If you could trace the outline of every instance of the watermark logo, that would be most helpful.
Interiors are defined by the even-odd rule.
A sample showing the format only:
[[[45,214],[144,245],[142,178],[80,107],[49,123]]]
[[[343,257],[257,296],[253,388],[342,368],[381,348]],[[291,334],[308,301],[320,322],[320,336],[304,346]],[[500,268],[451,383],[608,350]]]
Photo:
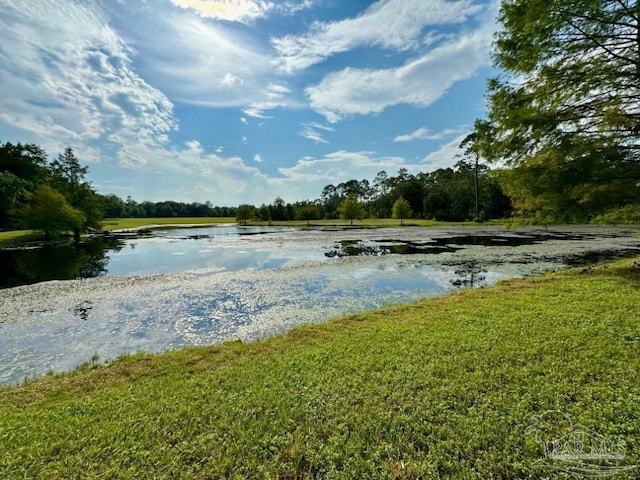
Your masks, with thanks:
[[[544,457],[533,464],[535,468],[550,470],[572,474],[579,478],[599,478],[610,477],[637,469],[637,465],[625,465],[626,451],[625,442],[612,440],[579,424],[575,424],[568,415],[561,411],[553,410],[532,417],[532,422],[525,433],[534,436],[535,441],[544,448]]]

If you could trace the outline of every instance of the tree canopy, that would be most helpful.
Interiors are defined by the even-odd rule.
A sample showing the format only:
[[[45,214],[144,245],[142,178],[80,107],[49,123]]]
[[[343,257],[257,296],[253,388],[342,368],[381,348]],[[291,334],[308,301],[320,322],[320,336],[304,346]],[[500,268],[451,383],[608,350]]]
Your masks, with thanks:
[[[393,218],[400,220],[400,224],[403,225],[403,220],[412,216],[412,211],[409,202],[402,197],[401,197],[393,203],[392,214]]]
[[[341,204],[339,209],[341,217],[346,220],[350,220],[350,224],[353,225],[353,220],[365,218],[366,213],[361,203],[353,195],[346,198]]]
[[[45,238],[49,240],[63,232],[78,230],[84,222],[85,218],[82,212],[68,204],[64,196],[47,185],[42,185],[33,193],[29,204],[25,212],[25,222],[28,227],[35,230],[42,230],[45,234]]]
[[[640,201],[640,37],[640,5],[634,0],[503,0],[498,19],[502,27],[496,36],[494,56],[495,65],[503,70],[504,74],[489,81],[489,122],[476,125],[482,154],[493,160],[501,160],[514,169],[502,179],[520,214],[565,221],[585,220],[603,209]]]

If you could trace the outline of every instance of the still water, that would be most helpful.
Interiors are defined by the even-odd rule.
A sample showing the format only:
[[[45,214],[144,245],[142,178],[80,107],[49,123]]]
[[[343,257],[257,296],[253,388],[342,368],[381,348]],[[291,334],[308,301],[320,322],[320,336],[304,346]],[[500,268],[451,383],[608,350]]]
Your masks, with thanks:
[[[298,325],[325,321],[342,315],[439,294],[458,288],[487,285],[501,279],[534,274],[571,264],[587,257],[640,253],[639,232],[619,229],[526,230],[506,231],[497,228],[473,229],[425,229],[415,228],[359,230],[221,226],[157,231],[153,236],[130,238],[97,238],[78,249],[68,246],[54,249],[1,252],[3,288],[0,292],[0,383],[14,383],[52,371],[70,370],[96,354],[104,361],[135,351],[156,352],[188,345],[204,345],[230,340],[248,341],[284,332]]]

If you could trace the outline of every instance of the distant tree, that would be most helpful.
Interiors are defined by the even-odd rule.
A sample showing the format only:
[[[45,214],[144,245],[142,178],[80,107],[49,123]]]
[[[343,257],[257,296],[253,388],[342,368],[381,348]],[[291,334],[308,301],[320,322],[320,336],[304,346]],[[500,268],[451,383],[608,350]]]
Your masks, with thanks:
[[[25,223],[31,229],[44,231],[45,239],[50,240],[55,236],[68,231],[76,231],[84,223],[85,219],[83,213],[69,205],[64,196],[47,185],[43,185],[35,191],[25,212]]]
[[[270,223],[272,219],[271,216],[271,211],[268,205],[264,204],[262,204],[256,211],[255,213],[256,217],[259,221],[268,222]]]
[[[303,220],[307,221],[307,226],[309,226],[310,220],[316,220],[320,219],[321,214],[320,209],[317,205],[311,204],[306,204],[297,208],[295,215],[296,219]]]
[[[236,220],[243,225],[247,225],[247,222],[255,217],[255,208],[253,205],[243,204],[237,207],[236,212]]]
[[[400,220],[400,225],[403,225],[403,220],[406,218],[410,218],[412,214],[411,206],[410,206],[409,202],[402,197],[400,197],[395,201],[393,205],[392,212],[393,218]]]
[[[101,200],[85,177],[88,172],[88,167],[81,166],[72,148],[67,147],[63,154],[59,154],[56,160],[51,163],[51,170],[53,174],[52,185],[55,189],[64,194],[69,204],[74,208],[82,212],[84,216],[84,221],[73,229],[74,238],[77,243],[80,239],[80,233],[90,228],[99,228],[103,215],[103,205]]]
[[[463,139],[459,146],[463,151],[462,157],[464,162],[467,162],[471,164],[474,172],[474,220],[477,221],[480,219],[479,208],[479,170],[480,152],[476,142],[477,140],[477,134],[473,131]]]
[[[350,220],[350,225],[353,225],[353,219],[361,219],[365,217],[365,211],[361,203],[357,201],[356,197],[351,196],[344,200],[341,204],[339,210],[341,218],[346,220]]]
[[[281,221],[287,220],[286,203],[281,197],[277,197],[274,202],[270,209],[270,215],[272,220]]]
[[[321,199],[322,203],[325,213],[325,218],[332,219],[339,217],[339,208],[342,198],[338,192],[337,188],[334,185],[330,184],[324,187],[321,194]]]
[[[165,201],[167,202],[160,202],[156,204],[155,212],[158,217],[173,217],[177,216],[177,214],[172,206],[171,202]]]
[[[126,217],[126,205],[121,198],[114,194],[110,194],[106,195],[101,195],[100,197],[102,202],[104,214],[105,214],[106,218],[121,218]]]

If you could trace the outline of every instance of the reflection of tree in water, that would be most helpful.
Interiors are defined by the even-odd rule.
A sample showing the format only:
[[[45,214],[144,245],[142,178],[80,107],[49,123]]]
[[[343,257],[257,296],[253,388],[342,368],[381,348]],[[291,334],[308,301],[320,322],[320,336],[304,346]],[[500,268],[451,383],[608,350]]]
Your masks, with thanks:
[[[481,267],[480,263],[476,260],[470,260],[459,268],[455,270],[455,274],[459,277],[450,281],[455,286],[466,286],[470,287],[477,286],[487,278],[482,274],[487,272],[487,269]]]
[[[108,250],[120,251],[125,244],[117,239],[109,239],[98,237],[94,237],[77,246],[70,243],[59,245],[48,245],[41,248],[0,251],[0,262],[3,266],[0,276],[0,287],[8,287],[41,282],[51,280],[61,280],[96,277],[106,274],[109,261]]]

